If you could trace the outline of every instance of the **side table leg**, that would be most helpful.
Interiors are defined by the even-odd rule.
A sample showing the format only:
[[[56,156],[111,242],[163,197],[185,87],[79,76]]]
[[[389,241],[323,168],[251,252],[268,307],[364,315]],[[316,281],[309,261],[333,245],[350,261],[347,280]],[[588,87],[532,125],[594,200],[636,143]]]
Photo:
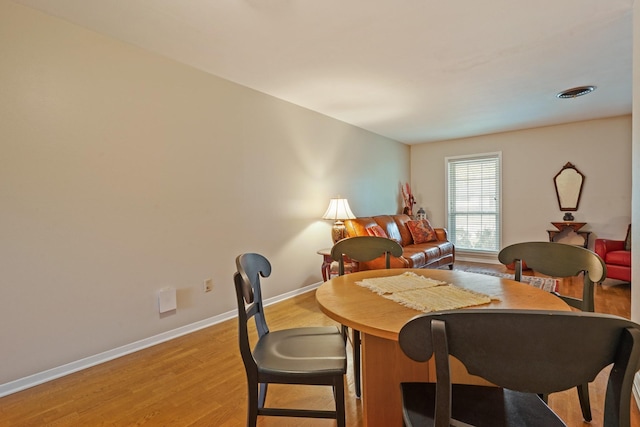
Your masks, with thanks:
[[[332,260],[330,256],[325,255],[323,259],[323,263],[321,268],[322,272],[323,281],[325,281],[325,282],[329,279]]]

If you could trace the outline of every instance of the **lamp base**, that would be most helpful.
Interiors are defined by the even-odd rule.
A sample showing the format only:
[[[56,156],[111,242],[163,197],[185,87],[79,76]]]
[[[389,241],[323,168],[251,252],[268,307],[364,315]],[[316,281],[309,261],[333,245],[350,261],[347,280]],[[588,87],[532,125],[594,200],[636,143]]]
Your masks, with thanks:
[[[336,221],[333,226],[332,229],[332,236],[333,242],[334,244],[341,240],[345,238],[346,230],[344,223],[341,221]]]

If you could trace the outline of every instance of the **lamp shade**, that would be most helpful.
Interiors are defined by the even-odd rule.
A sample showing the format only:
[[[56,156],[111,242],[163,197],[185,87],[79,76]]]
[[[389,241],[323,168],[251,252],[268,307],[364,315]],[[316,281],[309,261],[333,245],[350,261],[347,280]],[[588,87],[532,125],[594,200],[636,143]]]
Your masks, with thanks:
[[[328,207],[322,218],[325,219],[337,221],[347,219],[352,219],[356,218],[349,206],[347,199],[339,198],[332,198]]]

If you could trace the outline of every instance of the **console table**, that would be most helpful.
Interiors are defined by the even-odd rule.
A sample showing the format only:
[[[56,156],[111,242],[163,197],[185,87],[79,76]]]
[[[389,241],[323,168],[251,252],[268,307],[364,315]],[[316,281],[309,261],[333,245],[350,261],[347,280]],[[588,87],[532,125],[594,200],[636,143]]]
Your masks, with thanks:
[[[580,230],[588,223],[582,222],[578,222],[567,221],[563,222],[550,222],[557,229],[553,230],[547,230],[549,237],[549,241],[553,242],[556,236],[564,231],[565,229],[569,229],[580,236],[584,239],[583,247],[587,249],[588,245],[589,237],[591,233],[590,231],[584,231]]]

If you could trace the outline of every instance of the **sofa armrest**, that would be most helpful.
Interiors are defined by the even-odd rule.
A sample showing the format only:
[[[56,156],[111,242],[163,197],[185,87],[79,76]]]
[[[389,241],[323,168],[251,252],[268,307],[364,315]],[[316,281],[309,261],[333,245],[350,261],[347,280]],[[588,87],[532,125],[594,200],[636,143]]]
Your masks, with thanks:
[[[604,260],[605,260],[607,252],[616,251],[620,251],[624,250],[625,244],[626,243],[622,240],[600,239],[596,239],[594,246],[594,252],[598,255]]]
[[[436,232],[436,237],[438,241],[448,241],[448,234],[447,229],[443,228],[434,228],[435,234]]]

